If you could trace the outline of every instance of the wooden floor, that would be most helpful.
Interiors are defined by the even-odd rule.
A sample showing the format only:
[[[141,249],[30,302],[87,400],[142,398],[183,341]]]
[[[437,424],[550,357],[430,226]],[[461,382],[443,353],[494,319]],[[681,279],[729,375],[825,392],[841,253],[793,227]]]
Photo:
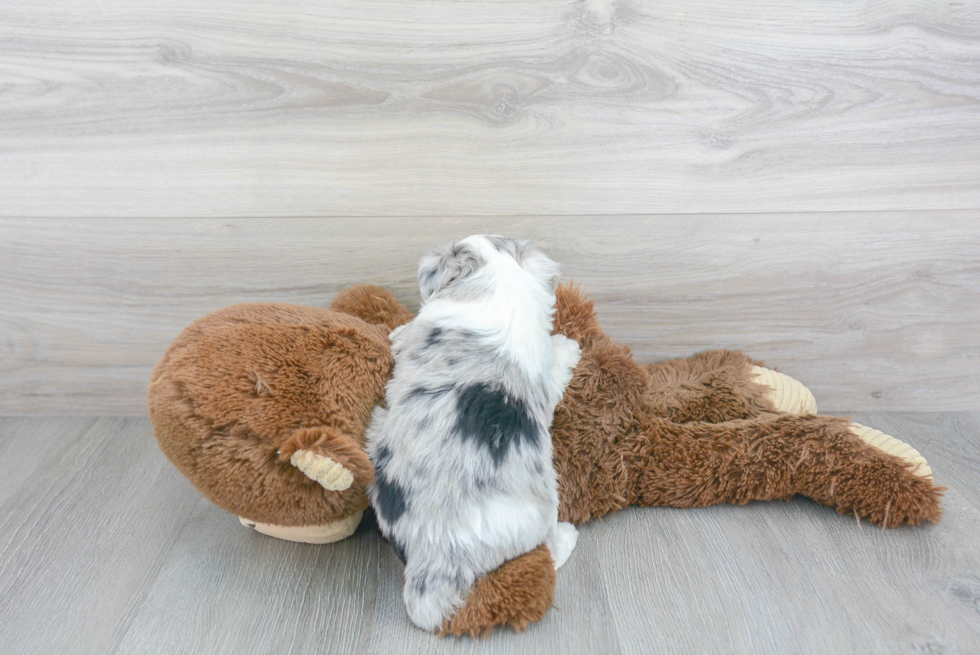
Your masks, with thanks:
[[[827,653],[876,652],[977,653],[980,639],[980,413],[904,414],[858,414],[857,420],[908,440],[928,458],[939,482],[948,486],[942,523],[885,532],[802,499],[697,510],[632,508],[582,526],[577,549],[558,575],[556,607],[522,635],[500,630],[487,641],[437,638],[410,626],[400,599],[401,565],[368,520],[351,539],[330,546],[296,545],[257,535],[198,495],[158,451],[147,420],[139,418],[3,418],[0,427],[0,654],[13,655],[43,653],[379,653]]]

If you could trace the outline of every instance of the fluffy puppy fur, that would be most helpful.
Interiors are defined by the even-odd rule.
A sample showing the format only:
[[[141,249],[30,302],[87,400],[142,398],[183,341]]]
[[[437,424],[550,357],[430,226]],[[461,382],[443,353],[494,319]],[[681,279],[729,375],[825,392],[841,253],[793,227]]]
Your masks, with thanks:
[[[577,342],[551,333],[559,266],[528,242],[478,234],[424,255],[418,270],[423,305],[415,320],[391,332],[394,373],[385,390],[387,408],[376,407],[368,431],[368,453],[376,470],[376,481],[368,491],[382,531],[405,564],[404,600],[410,619],[422,629],[436,630],[459,609],[477,578],[494,570],[507,561],[546,544],[557,568],[567,559],[578,536],[572,524],[558,522],[558,497],[550,429],[552,417],[581,353]]]

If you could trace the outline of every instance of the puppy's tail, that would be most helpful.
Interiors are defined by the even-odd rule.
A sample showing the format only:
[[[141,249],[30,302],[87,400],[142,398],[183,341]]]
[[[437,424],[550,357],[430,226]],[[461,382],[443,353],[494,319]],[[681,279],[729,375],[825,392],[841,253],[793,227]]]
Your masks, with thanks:
[[[424,630],[435,631],[441,628],[445,620],[451,618],[463,605],[474,581],[474,577],[461,571],[438,571],[430,569],[423,570],[408,566],[406,570],[406,577],[403,593],[403,598],[409,617],[413,623]]]

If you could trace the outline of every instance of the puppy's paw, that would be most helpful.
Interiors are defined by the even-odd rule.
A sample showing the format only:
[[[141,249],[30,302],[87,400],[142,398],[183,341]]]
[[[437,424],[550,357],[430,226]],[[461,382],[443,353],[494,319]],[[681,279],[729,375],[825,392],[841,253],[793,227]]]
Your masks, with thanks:
[[[350,488],[353,482],[353,474],[341,464],[326,456],[318,455],[306,450],[297,450],[291,456],[289,461],[307,476],[317,482],[326,489],[332,491],[342,491]]]
[[[582,354],[582,350],[579,344],[575,341],[561,334],[554,334],[552,339],[556,363],[557,366],[571,370],[577,366]]]
[[[577,544],[577,529],[570,523],[558,523],[553,530],[547,544],[548,548],[552,555],[554,563],[554,567],[556,570],[565,563]]]
[[[572,378],[574,369],[581,357],[581,349],[578,343],[560,334],[552,335],[554,358],[548,390],[551,402],[556,405],[560,402],[565,390]]]

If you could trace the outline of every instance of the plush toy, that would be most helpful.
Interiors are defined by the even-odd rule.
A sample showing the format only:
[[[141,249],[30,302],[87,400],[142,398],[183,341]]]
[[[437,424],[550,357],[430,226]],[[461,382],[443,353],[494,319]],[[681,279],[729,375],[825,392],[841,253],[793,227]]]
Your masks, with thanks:
[[[886,527],[940,520],[940,492],[923,457],[907,444],[843,418],[817,416],[812,395],[799,383],[737,352],[719,351],[656,364],[638,365],[627,346],[617,344],[601,331],[592,303],[572,286],[558,288],[555,329],[582,345],[582,357],[556,413],[552,433],[560,490],[560,520],[579,524],[632,504],[686,507],[790,498],[796,494]],[[150,414],[162,450],[206,497],[263,533],[287,539],[324,543],[346,537],[354,530],[367,504],[365,489],[374,476],[362,447],[371,408],[380,401],[392,365],[386,333],[412,318],[390,293],[377,287],[354,287],[341,293],[328,310],[269,304],[231,306],[195,322],[178,337],[154,371],[149,391]],[[443,626],[443,633],[479,635],[501,624],[521,629],[544,617],[553,600],[555,573],[548,549],[543,545],[478,580],[461,610]]]
[[[311,543],[326,543],[345,538],[355,530],[368,503],[366,488],[375,475],[364,448],[365,430],[374,406],[381,401],[392,364],[388,332],[413,318],[388,290],[359,286],[340,294],[329,310],[282,304],[243,304],[226,307],[191,324],[173,342],[153,372],[148,393],[149,412],[161,450],[202,494],[258,531],[278,538]]]

